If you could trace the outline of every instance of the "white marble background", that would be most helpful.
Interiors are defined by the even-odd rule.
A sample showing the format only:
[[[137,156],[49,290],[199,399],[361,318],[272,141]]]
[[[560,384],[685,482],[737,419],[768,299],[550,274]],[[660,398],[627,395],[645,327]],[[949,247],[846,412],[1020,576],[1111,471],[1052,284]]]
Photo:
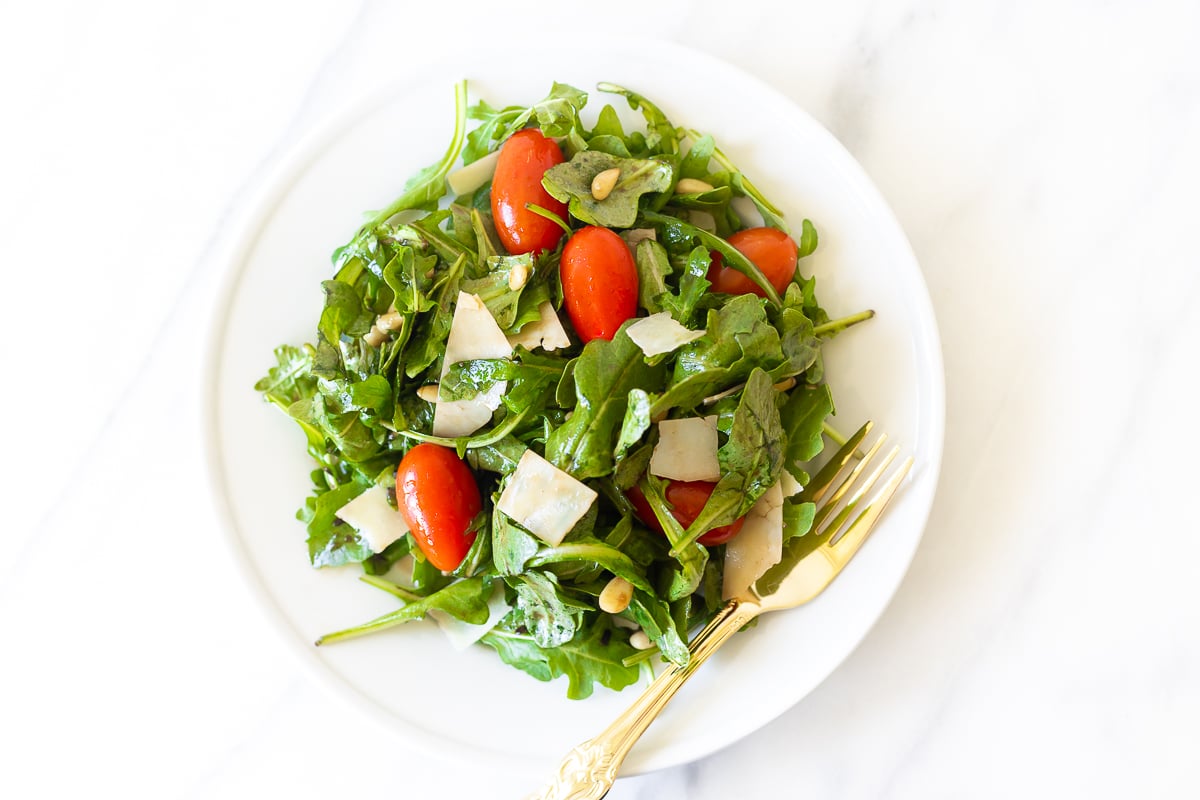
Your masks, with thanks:
[[[0,574],[0,796],[516,798],[529,785],[407,752],[401,742],[313,687],[272,635],[229,561],[208,502],[198,427],[205,326],[236,222],[272,167],[306,130],[360,95],[488,32],[503,59],[503,25],[554,25],[587,51],[631,30],[688,44],[726,59],[774,85],[828,126],[860,160],[896,211],[924,268],[944,340],[948,402],[945,469],[926,537],[894,602],[858,650],[814,693],[767,728],[699,764],[619,782],[613,800],[742,798],[1200,797],[1200,526],[1195,505],[1199,342],[1200,8],[1194,2],[747,2],[577,3],[15,2],[0,4],[0,233],[3,239],[3,523]]]

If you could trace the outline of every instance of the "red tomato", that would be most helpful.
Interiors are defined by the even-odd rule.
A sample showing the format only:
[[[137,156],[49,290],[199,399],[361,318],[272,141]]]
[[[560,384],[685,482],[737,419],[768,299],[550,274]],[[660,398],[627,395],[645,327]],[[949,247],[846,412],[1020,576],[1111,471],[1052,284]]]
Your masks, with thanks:
[[[565,160],[558,145],[535,129],[525,129],[512,135],[501,147],[491,189],[491,205],[496,230],[506,250],[513,255],[554,249],[563,233],[562,228],[552,221],[526,208],[527,203],[536,204],[565,218],[568,206],[550,196],[541,183],[544,172]]]
[[[566,308],[576,331],[585,342],[598,338],[611,340],[623,322],[637,315],[638,282],[637,268],[627,245],[621,237],[607,228],[588,226],[575,233],[564,247],[560,264],[560,271]]]
[[[791,237],[775,228],[759,227],[742,230],[729,237],[728,241],[760,269],[771,284],[781,294],[785,292],[795,273],[798,251],[797,245]],[[764,291],[743,274],[722,264],[719,254],[715,254],[707,276],[712,285],[712,291],[733,294],[751,293],[765,297]]]
[[[398,468],[396,478],[397,505],[419,547],[429,561],[440,570],[451,571],[459,566],[475,539],[475,533],[466,531],[481,508],[480,494],[471,471],[452,449],[431,443],[421,443],[407,452]]]
[[[670,481],[665,492],[665,498],[672,507],[672,516],[686,529],[699,515],[715,488],[715,483],[703,481]],[[635,486],[626,493],[642,521],[653,530],[664,533],[649,503],[640,489]],[[710,530],[698,539],[699,543],[706,546],[713,546],[725,543],[739,533],[745,520],[743,516],[728,525]]]

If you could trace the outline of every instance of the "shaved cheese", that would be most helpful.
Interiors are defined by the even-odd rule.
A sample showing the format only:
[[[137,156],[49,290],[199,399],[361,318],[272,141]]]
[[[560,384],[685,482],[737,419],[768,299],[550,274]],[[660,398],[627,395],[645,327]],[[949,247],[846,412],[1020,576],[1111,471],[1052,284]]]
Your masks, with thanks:
[[[668,312],[660,312],[636,321],[625,330],[628,336],[643,352],[647,357],[670,352],[685,344],[697,340],[705,335],[705,330],[693,331],[688,329],[675,320]]]
[[[557,546],[588,510],[597,497],[597,492],[551,464],[532,450],[526,450],[519,462],[497,504],[498,509],[550,545]]]
[[[717,415],[702,418],[696,417],[674,420],[663,420],[658,423],[659,439],[652,454],[649,469],[650,473],[657,476],[679,481],[717,481],[720,477],[720,469],[717,456],[718,443],[717,432]]]
[[[786,468],[781,472],[780,482],[782,493],[785,498],[794,496],[801,491],[803,487],[791,474]]]
[[[404,536],[409,530],[403,516],[388,503],[388,490],[383,486],[376,485],[356,497],[333,513],[337,517],[355,529],[366,544],[376,553],[380,553],[389,545]]]
[[[637,246],[641,241],[649,239],[650,240],[657,241],[657,233],[655,229],[651,228],[638,228],[624,231],[620,235],[632,251],[636,251]]]
[[[489,617],[483,624],[471,624],[463,621],[444,611],[432,608],[427,614],[437,623],[449,640],[453,650],[464,651],[497,625],[510,612],[510,607],[505,600],[503,582],[496,580],[488,604]]]
[[[747,514],[740,532],[726,544],[722,596],[727,600],[751,586],[772,566],[778,563],[782,557],[783,513],[784,494],[780,483],[776,483],[759,499]]]
[[[460,292],[457,301],[447,341],[442,370],[442,379],[452,364],[472,359],[507,358],[511,355],[512,347],[482,300],[476,295]],[[499,407],[507,382],[501,381],[493,385],[489,390],[469,399],[452,401],[439,401],[435,407],[433,430],[434,436],[453,437],[469,435],[490,421],[493,411]]]
[[[495,171],[499,155],[499,149],[461,168],[450,173],[446,178],[451,191],[456,195],[463,195],[474,191],[492,179]]]
[[[508,342],[513,348],[519,345],[531,350],[540,347],[548,352],[570,346],[571,342],[551,302],[543,301],[538,308],[540,319],[526,324],[518,333],[507,337]]]

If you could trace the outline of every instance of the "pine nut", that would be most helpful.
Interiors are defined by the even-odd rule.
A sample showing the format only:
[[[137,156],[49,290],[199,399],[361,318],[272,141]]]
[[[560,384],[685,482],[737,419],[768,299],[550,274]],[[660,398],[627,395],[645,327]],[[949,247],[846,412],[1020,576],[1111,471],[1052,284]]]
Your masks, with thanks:
[[[618,576],[609,581],[602,591],[599,597],[599,606],[601,610],[610,613],[620,613],[628,607],[632,599],[633,587],[627,580]]]
[[[691,178],[682,178],[676,183],[675,194],[697,194],[714,190],[712,185],[702,180]]]
[[[371,329],[363,337],[365,342],[372,347],[378,347],[389,338],[386,331],[380,329],[377,325],[373,325]]]
[[[638,650],[647,650],[653,645],[647,634],[643,630],[638,630],[630,635],[629,642],[631,646]]]
[[[426,402],[435,404],[438,402],[439,388],[437,384],[430,384],[419,387],[417,391],[418,397]]]
[[[608,197],[615,186],[620,176],[620,168],[615,167],[603,171],[595,175],[591,184],[591,194],[595,200],[601,201]]]
[[[387,332],[395,331],[401,328],[403,324],[403,315],[399,312],[393,310],[379,316],[375,322],[375,326],[382,331]]]
[[[529,269],[527,265],[520,263],[511,268],[508,283],[510,290],[515,291],[520,290],[527,282],[529,275]]]

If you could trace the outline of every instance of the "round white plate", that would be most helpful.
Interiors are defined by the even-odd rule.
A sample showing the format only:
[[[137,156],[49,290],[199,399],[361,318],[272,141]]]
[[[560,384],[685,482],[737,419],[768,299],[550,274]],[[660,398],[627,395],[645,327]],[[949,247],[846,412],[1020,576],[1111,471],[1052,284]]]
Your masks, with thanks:
[[[332,275],[329,253],[350,238],[367,210],[387,205],[414,171],[440,158],[453,128],[453,81],[469,78],[471,100],[485,99],[494,106],[529,104],[544,97],[554,79],[591,91],[590,120],[604,103],[596,82],[609,81],[634,89],[658,104],[677,123],[713,133],[719,145],[798,227],[803,216],[815,221],[821,245],[803,268],[818,275],[818,294],[833,317],[872,307],[879,316],[831,341],[825,355],[837,407],[836,426],[848,433],[869,417],[917,459],[913,476],[857,559],[828,591],[807,607],[763,619],[759,627],[736,637],[685,688],[631,754],[622,774],[651,771],[701,758],[756,730],[802,699],[852,651],[887,605],[910,563],[931,506],[941,459],[944,407],[940,349],[928,294],[910,248],[895,218],[856,162],[825,129],[780,94],[728,65],[673,45],[635,43],[610,49],[584,64],[571,52],[539,52],[539,64],[558,63],[562,68],[532,69],[468,57],[418,83],[406,83],[347,114],[309,138],[271,183],[267,198],[247,222],[212,329],[208,435],[214,492],[245,574],[299,659],[333,692],[374,715],[413,745],[460,761],[464,768],[503,768],[546,774],[570,746],[598,732],[637,695],[637,686],[617,694],[601,688],[587,701],[567,701],[565,679],[543,684],[502,663],[486,646],[456,653],[432,623],[416,623],[370,637],[320,648],[311,645],[318,635],[372,618],[396,607],[389,596],[358,581],[359,568],[314,571],[307,562],[304,528],[293,516],[308,491],[310,467],[299,428],[259,398],[252,385],[272,364],[273,347],[312,341],[323,296],[318,282]]]

